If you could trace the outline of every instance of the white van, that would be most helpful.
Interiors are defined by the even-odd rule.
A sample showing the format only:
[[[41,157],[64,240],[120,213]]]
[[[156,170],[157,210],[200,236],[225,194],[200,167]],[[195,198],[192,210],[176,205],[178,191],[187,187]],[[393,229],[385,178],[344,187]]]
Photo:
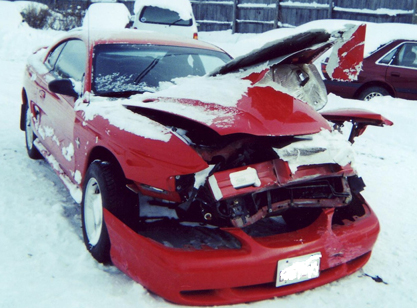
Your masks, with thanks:
[[[190,1],[188,0],[136,0],[134,7],[134,18],[132,27],[137,29],[144,30],[154,31],[189,37],[190,38],[198,39],[197,27]]]

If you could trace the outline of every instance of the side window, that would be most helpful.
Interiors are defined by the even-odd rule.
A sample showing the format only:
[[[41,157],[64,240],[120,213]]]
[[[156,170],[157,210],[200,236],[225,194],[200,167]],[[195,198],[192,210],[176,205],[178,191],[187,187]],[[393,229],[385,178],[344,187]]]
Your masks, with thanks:
[[[398,66],[414,68],[417,68],[417,44],[411,43],[406,43],[401,46],[399,52],[397,53],[395,58],[392,64]]]
[[[49,55],[46,60],[45,65],[51,70],[53,70],[55,66],[57,60],[63,48],[66,44],[68,42],[64,42],[56,47]]]
[[[66,44],[58,58],[55,65],[54,70],[57,75],[63,78],[72,78],[80,82],[85,71],[85,68],[87,56],[87,52],[85,44],[79,40],[69,40]]]
[[[398,49],[399,48],[396,48],[392,50],[380,60],[379,59],[379,63],[386,64],[390,64],[391,61],[394,55],[397,53]]]

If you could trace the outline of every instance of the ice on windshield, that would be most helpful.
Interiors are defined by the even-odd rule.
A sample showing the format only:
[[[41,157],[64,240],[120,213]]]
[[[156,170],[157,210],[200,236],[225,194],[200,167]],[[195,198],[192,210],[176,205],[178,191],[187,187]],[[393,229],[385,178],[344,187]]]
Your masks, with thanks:
[[[160,82],[168,82],[176,78],[191,76],[202,76],[231,59],[224,53],[207,50],[187,48],[183,47],[138,45],[124,44],[115,44],[113,45],[100,45],[96,46],[95,51],[93,78],[93,92],[97,95],[117,94],[129,92],[135,92],[139,93],[148,92],[154,92],[158,89]]]

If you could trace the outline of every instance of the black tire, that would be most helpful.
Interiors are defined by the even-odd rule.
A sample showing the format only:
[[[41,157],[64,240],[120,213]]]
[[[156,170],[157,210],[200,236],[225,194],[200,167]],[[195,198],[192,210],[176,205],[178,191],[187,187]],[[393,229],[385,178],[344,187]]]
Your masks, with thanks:
[[[24,117],[25,139],[27,152],[29,157],[32,159],[40,159],[43,157],[35,146],[34,143],[37,137],[34,133],[32,128],[31,113],[30,109],[28,104],[25,104],[26,108],[25,107]]]
[[[385,88],[377,86],[372,86],[365,89],[359,94],[358,99],[366,101],[368,101],[375,97],[379,97],[386,96],[390,95],[388,91]]]
[[[86,173],[83,190],[83,197],[81,207],[82,228],[84,241],[87,249],[98,262],[106,264],[111,263],[110,252],[111,245],[103,214],[103,208],[107,209],[118,218],[126,223],[126,220],[139,222],[139,213],[137,204],[138,196],[130,191],[126,187],[126,182],[122,172],[116,165],[106,162],[94,161],[89,167]]]

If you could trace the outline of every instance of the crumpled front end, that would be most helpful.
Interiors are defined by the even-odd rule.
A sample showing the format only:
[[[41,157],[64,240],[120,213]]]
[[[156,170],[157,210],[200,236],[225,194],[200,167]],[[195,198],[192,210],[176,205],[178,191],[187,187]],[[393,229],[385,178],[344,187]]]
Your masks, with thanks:
[[[226,74],[233,74],[228,80],[240,91],[232,91],[233,95],[221,97],[208,95],[205,100],[199,95],[184,95],[190,88],[189,82],[126,104],[129,110],[146,117],[168,129],[174,139],[194,153],[196,161],[201,158],[198,169],[168,175],[165,187],[150,186],[133,180],[130,188],[146,196],[148,205],[168,208],[175,214],[142,216],[136,229],[124,224],[122,219],[105,210],[105,220],[111,242],[111,259],[117,267],[151,291],[172,302],[189,305],[216,305],[249,302],[298,292],[316,287],[350,274],[362,267],[368,260],[379,231],[378,220],[360,193],[366,186],[353,167],[352,139],[363,133],[367,125],[392,125],[390,121],[378,115],[361,111],[326,112],[320,115],[317,111],[326,103],[326,93],[314,67],[309,63],[330,47],[327,33],[314,33],[299,36],[297,49],[268,60],[268,65],[258,67],[260,61],[289,42],[280,42],[245,58],[232,61],[205,79],[207,85],[201,89],[203,94],[223,82]],[[340,132],[344,122],[351,122],[353,128],[349,138],[343,137]],[[171,149],[174,167],[181,164],[180,151]],[[159,152],[169,155],[170,149],[161,147]],[[317,39],[309,46],[311,37]]]
[[[278,217],[260,221],[246,228],[204,229],[198,239],[194,237],[194,243],[186,245],[176,243],[175,238],[188,233],[194,234],[196,226],[186,225],[177,228],[159,229],[157,239],[151,227],[135,232],[120,221],[109,212],[105,210],[105,219],[112,243],[111,254],[113,263],[128,275],[151,291],[172,302],[188,305],[216,305],[240,303],[287,295],[320,286],[355,272],[367,262],[379,231],[379,224],[375,215],[360,195],[357,195],[347,208],[319,208],[314,215],[316,219],[307,226],[295,228]],[[293,262],[292,267],[282,267],[282,263]],[[310,256],[316,257],[314,262],[309,262]],[[208,238],[215,233],[215,240]],[[300,266],[294,266],[294,260],[298,262]],[[181,228],[186,228],[187,232],[181,232]]]

